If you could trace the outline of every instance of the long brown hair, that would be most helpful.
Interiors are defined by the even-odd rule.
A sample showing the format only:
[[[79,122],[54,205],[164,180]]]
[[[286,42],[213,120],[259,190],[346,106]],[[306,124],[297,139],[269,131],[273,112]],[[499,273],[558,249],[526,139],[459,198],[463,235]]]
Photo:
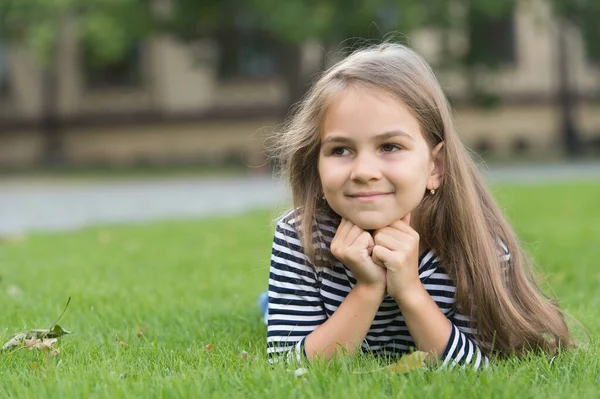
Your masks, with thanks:
[[[404,103],[418,120],[424,137],[431,149],[443,141],[444,172],[441,185],[435,195],[424,197],[413,226],[427,245],[435,250],[443,266],[455,284],[457,307],[465,314],[470,316],[478,335],[477,339],[488,354],[508,355],[541,350],[552,355],[560,348],[573,347],[570,333],[562,313],[555,303],[543,294],[536,281],[531,262],[522,249],[514,232],[485,186],[477,167],[456,134],[449,104],[431,68],[420,56],[410,49],[398,44],[386,43],[357,51],[324,72],[276,135],[274,149],[282,171],[291,184],[293,207],[300,222],[299,233],[308,257],[316,264],[314,235],[318,235],[314,223],[321,215],[333,212],[322,198],[322,189],[318,171],[318,164],[322,125],[325,113],[333,98],[346,88],[353,85],[387,91]],[[506,248],[510,254],[508,262],[501,254]]]

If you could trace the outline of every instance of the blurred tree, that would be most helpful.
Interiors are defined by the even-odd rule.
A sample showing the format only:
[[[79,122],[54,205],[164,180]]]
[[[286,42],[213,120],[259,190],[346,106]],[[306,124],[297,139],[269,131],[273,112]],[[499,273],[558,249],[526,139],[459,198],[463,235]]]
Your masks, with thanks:
[[[205,0],[200,2],[193,0],[172,0],[169,12],[162,25],[168,32],[178,32],[180,37],[191,39],[203,36],[224,37],[236,31],[245,37],[254,36],[270,44],[277,60],[276,67],[279,73],[285,80],[289,96],[289,106],[299,100],[307,89],[310,76],[319,71],[313,71],[303,74],[301,68],[302,45],[308,40],[317,39],[326,50],[341,43],[346,47],[354,48],[369,39],[381,39],[386,32],[397,31],[405,32],[422,24],[427,15],[419,0],[245,0]],[[443,0],[431,0],[432,3],[443,4]]]
[[[268,42],[275,49],[278,71],[285,79],[289,95],[290,105],[299,100],[306,91],[311,72],[303,77],[301,69],[301,47],[307,40],[316,39],[324,48],[323,59],[329,49],[338,47],[341,43],[344,48],[352,50],[366,43],[371,39],[397,41],[405,41],[407,32],[426,26],[435,27],[447,32],[466,22],[474,24],[490,32],[495,32],[503,53],[498,56],[498,46],[490,45],[489,38],[479,30],[472,33],[473,44],[464,58],[453,54],[449,50],[448,35],[443,35],[444,63],[459,63],[471,66],[483,64],[492,67],[497,65],[499,59],[509,56],[514,49],[511,45],[512,36],[502,42],[501,32],[497,32],[499,24],[493,25],[494,18],[502,23],[504,16],[512,14],[516,0],[459,0],[452,2],[444,0],[337,0],[205,0],[201,2],[193,0],[171,0],[168,14],[162,25],[170,32],[177,32],[180,37],[191,39],[203,36],[226,36],[237,30],[243,37],[254,36]],[[455,9],[469,10],[467,20],[458,18]],[[232,41],[228,41],[227,49],[231,51]]]
[[[57,77],[56,72],[56,49],[62,27],[67,20],[75,18],[80,36],[92,51],[92,57],[100,64],[114,60],[131,49],[134,42],[150,34],[158,32],[172,34],[187,40],[210,37],[227,44],[228,51],[241,38],[252,38],[272,48],[276,58],[275,69],[285,80],[289,95],[289,106],[299,100],[306,91],[312,71],[303,74],[301,67],[302,46],[307,40],[316,39],[324,48],[324,54],[341,43],[345,48],[353,49],[373,39],[404,41],[404,34],[425,26],[434,27],[442,31],[442,62],[463,64],[469,68],[494,67],[515,57],[511,22],[516,0],[370,0],[79,0],[0,0],[0,36],[27,43],[37,49],[44,66],[44,107],[43,128],[46,135],[46,161],[61,160],[60,141],[56,104]],[[589,55],[600,57],[600,25],[596,22],[600,16],[600,0],[550,0],[559,18],[582,27]],[[561,62],[561,78],[564,82],[559,93],[564,122],[565,146],[569,152],[576,152],[579,146],[573,119],[574,97],[568,83],[568,64]],[[469,47],[466,53],[457,55],[450,51],[449,31],[468,24]],[[563,62],[567,57],[563,39],[558,44]]]
[[[600,23],[600,0],[552,0],[558,23],[557,47],[558,51],[558,70],[559,86],[557,94],[557,99],[560,109],[562,124],[563,142],[567,155],[573,157],[581,154],[583,147],[575,120],[575,115],[579,94],[572,84],[572,74],[570,70],[570,50],[568,40],[569,26],[577,26],[581,32],[588,60],[600,60]]]
[[[143,0],[0,0],[0,38],[15,44],[22,44],[34,50],[42,67],[42,103],[41,128],[44,135],[44,161],[49,164],[55,164],[63,161],[63,157],[57,101],[59,86],[57,71],[58,44],[66,24],[71,22],[77,24],[76,32],[81,36],[78,38],[88,43],[91,49],[91,56],[95,63],[102,64],[118,59],[134,42],[150,33],[153,27],[153,17],[148,2]]]

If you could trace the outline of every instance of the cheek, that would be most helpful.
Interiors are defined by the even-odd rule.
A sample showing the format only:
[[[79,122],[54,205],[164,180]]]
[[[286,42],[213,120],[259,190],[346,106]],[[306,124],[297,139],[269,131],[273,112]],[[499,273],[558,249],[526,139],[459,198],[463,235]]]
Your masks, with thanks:
[[[427,184],[427,174],[420,169],[409,170],[406,168],[400,170],[392,175],[388,176],[396,187],[398,200],[406,205],[409,203],[419,203],[423,197]]]
[[[332,166],[323,165],[319,167],[319,174],[324,191],[339,189],[343,186],[345,180],[344,175],[340,168]]]

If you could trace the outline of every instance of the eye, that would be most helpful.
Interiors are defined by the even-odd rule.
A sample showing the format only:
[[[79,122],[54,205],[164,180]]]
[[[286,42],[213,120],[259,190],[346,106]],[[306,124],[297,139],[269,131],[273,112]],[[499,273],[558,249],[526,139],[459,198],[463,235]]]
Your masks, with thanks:
[[[390,143],[386,143],[381,146],[381,148],[383,152],[394,152],[400,150],[401,148],[399,145]]]
[[[341,147],[336,147],[332,149],[330,153],[334,156],[344,156],[349,154],[349,150],[347,148]]]

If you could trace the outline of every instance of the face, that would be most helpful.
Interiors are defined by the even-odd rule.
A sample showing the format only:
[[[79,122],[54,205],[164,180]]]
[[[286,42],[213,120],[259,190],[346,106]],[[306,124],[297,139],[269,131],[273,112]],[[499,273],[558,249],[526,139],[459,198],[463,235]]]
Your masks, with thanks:
[[[437,156],[442,144],[431,150],[422,134],[419,123],[404,104],[387,93],[374,89],[352,87],[339,94],[328,108],[324,121],[318,167],[324,195],[331,208],[338,214],[365,230],[373,230],[387,226],[417,209],[426,191],[438,188],[441,179],[440,164]]]

